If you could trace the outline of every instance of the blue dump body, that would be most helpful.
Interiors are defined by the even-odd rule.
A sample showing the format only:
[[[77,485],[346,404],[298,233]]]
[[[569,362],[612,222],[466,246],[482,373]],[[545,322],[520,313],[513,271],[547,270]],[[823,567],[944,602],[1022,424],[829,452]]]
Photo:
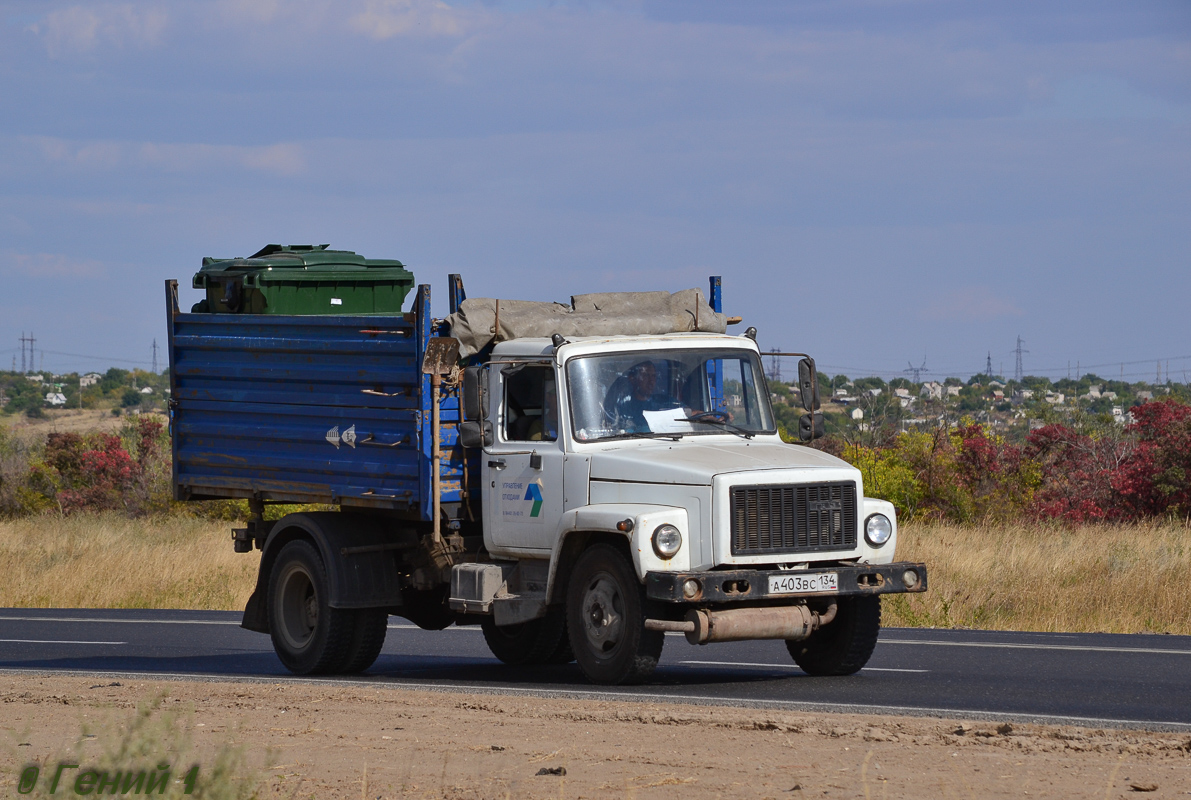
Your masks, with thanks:
[[[299,316],[178,313],[176,282],[167,282],[167,299],[175,496],[179,499],[249,498],[300,503],[329,503],[409,512],[414,519],[431,519],[432,418],[430,377],[420,371],[428,340],[441,333],[432,327],[429,286],[418,287],[413,313],[399,316]],[[468,475],[478,500],[478,458],[465,470],[463,448],[457,445],[458,391],[444,386],[440,403],[441,501],[444,507],[462,502]],[[452,307],[463,299],[452,290]]]

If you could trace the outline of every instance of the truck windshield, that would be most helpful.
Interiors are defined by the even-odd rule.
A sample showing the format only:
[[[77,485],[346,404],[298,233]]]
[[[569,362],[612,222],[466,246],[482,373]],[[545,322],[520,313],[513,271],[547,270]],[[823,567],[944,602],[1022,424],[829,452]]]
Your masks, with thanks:
[[[749,436],[759,433],[774,433],[775,427],[760,360],[755,353],[737,350],[655,350],[573,358],[567,368],[573,433],[577,442],[646,436],[680,436],[732,432]]]

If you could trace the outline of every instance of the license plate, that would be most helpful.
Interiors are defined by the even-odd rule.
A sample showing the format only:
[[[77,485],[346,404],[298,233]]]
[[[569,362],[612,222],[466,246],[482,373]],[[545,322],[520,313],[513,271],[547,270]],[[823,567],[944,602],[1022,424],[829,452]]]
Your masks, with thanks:
[[[816,573],[812,574],[769,575],[769,594],[795,594],[834,591],[838,591],[838,573]]]

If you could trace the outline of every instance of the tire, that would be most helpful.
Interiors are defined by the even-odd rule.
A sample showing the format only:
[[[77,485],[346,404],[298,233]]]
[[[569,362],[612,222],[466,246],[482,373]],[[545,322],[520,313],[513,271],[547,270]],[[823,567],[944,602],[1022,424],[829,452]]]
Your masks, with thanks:
[[[803,671],[812,676],[841,676],[853,674],[863,668],[873,653],[880,629],[881,611],[879,596],[839,597],[836,619],[804,640],[785,642],[794,660]]]
[[[288,670],[299,675],[327,674],[339,671],[348,659],[356,627],[354,612],[331,608],[329,604],[329,582],[321,559],[315,547],[307,541],[299,540],[288,543],[283,547],[271,569],[268,587],[268,614],[271,637],[277,655]]]
[[[545,617],[509,626],[497,626],[491,617],[485,619],[480,625],[486,642],[493,655],[506,664],[518,666],[550,663],[566,633],[564,614],[551,610]]]
[[[361,609],[354,612],[354,629],[351,643],[348,649],[348,656],[340,671],[346,674],[355,674],[368,669],[376,660],[383,646],[387,631],[388,612],[383,609]]]
[[[575,656],[569,638],[569,629],[565,622],[565,610],[560,610],[560,615],[564,620],[562,631],[562,635],[558,644],[553,653],[547,658],[545,663],[556,665],[564,665],[569,664],[575,661]]]
[[[663,632],[645,630],[644,625],[648,604],[644,590],[626,556],[610,544],[596,544],[581,555],[570,577],[566,606],[566,620],[570,643],[576,661],[587,679],[596,684],[627,684],[644,682],[654,672],[664,644]]]

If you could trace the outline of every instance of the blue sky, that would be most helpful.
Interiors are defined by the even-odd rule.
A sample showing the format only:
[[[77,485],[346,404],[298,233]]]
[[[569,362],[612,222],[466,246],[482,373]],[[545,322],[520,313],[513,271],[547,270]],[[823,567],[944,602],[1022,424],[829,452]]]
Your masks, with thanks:
[[[1062,378],[1068,361],[1107,376],[1155,377],[1155,359],[1169,359],[1172,380],[1191,368],[1191,3],[849,1],[837,2],[442,2],[438,0],[244,0],[78,3],[0,2],[0,359],[9,367],[22,331],[35,333],[49,371],[147,363],[153,338],[164,344],[163,279],[188,283],[203,256],[248,255],[267,242],[322,243],[406,262],[445,307],[445,274],[461,271],[470,294],[550,300],[588,291],[682,289],[723,274],[727,310],[759,328],[761,346],[811,351],[830,372],[891,375],[924,359],[931,373],[965,375],[983,369],[987,352],[1011,374],[1016,336],[1026,341],[1025,371]]]

